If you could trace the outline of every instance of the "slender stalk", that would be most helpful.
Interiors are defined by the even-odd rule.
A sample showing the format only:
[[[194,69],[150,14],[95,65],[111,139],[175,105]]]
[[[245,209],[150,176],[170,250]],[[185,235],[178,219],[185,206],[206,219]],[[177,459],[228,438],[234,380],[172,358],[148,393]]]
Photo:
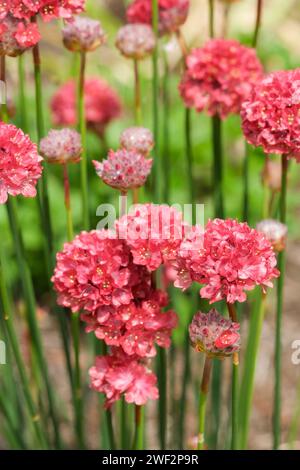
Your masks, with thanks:
[[[244,185],[243,204],[243,221],[248,221],[249,219],[249,146],[246,141],[245,145],[243,167],[243,177]]]
[[[18,65],[19,87],[19,100],[20,118],[22,130],[26,133],[30,132],[29,131],[28,124],[27,105],[26,100],[25,85],[26,77],[25,79],[24,60],[24,56],[22,53],[18,58]]]
[[[0,249],[0,286],[1,300],[4,312],[4,321],[8,337],[15,359],[25,399],[25,401],[37,440],[41,448],[47,448],[46,440],[40,425],[40,418],[33,399],[31,395],[30,386],[26,373],[25,365],[22,356],[19,346],[19,341],[16,334],[12,317],[12,308],[6,280],[5,278],[4,259],[4,251],[2,246]]]
[[[155,149],[154,168],[153,166],[154,174],[154,199],[156,203],[160,203],[161,193],[161,165],[159,147],[159,85],[158,62],[158,40],[159,36],[158,31],[158,0],[152,0],[152,25],[154,33],[157,39],[156,45],[153,51],[152,57],[153,71],[152,88],[153,102],[153,132],[155,144]]]
[[[0,395],[0,410],[5,419],[7,426],[8,429],[11,434],[11,436],[12,444],[19,449],[23,449],[22,450],[26,449],[26,446],[22,436],[20,433],[18,428],[16,428],[13,418],[12,419],[11,413],[7,405],[7,401],[2,393]]]
[[[4,85],[4,90],[5,96],[3,97],[4,99],[4,103],[0,103],[0,119],[5,122],[8,120],[7,111],[6,98],[7,100],[6,91],[6,56],[0,56],[0,79],[1,81]]]
[[[141,93],[141,88],[139,70],[139,65],[138,60],[134,60],[134,73],[135,93],[135,121],[137,126],[140,126],[142,123],[142,114]]]
[[[191,110],[187,108],[185,110],[185,134],[186,154],[187,174],[188,176],[189,196],[190,202],[194,206],[195,200],[195,193],[193,177],[193,156],[192,152],[191,131]]]
[[[133,450],[143,450],[144,444],[144,408],[145,407],[136,405],[135,408],[135,432],[133,446]]]
[[[281,251],[278,256],[278,268],[281,273],[277,283],[277,301],[276,324],[275,347],[275,384],[274,403],[273,426],[273,448],[278,449],[281,437],[281,366],[282,346],[281,342],[282,328],[283,300],[285,269],[285,251]],[[280,220],[284,225],[286,222],[286,208],[287,186],[288,160],[286,155],[282,155],[282,179],[279,212],[280,216]]]
[[[166,443],[167,421],[167,377],[166,373],[167,369],[167,358],[165,349],[159,348],[157,356],[157,369],[159,392],[159,399],[158,403],[159,413],[159,428],[160,446],[161,450],[166,450]]]
[[[239,418],[240,434],[240,448],[243,449],[247,448],[249,425],[254,388],[254,382],[257,359],[265,313],[266,296],[264,293],[260,293],[260,295],[257,306],[252,313],[251,317],[244,363],[244,370],[239,397],[239,406],[240,414]]]
[[[69,241],[73,240],[74,236],[73,222],[72,217],[72,212],[70,200],[70,184],[69,180],[67,164],[65,162],[63,165],[63,169],[64,191],[65,207],[66,211],[67,229],[68,241]]]
[[[170,195],[170,136],[170,105],[169,86],[170,88],[169,79],[169,69],[167,55],[165,50],[163,54],[164,62],[164,67],[163,90],[163,129],[164,133],[163,160],[163,174],[164,178],[163,185],[163,198],[165,203],[169,203]]]
[[[223,16],[222,33],[222,37],[225,38],[227,37],[228,33],[229,13],[230,15],[231,4],[229,3],[224,3],[223,6]]]
[[[257,44],[260,30],[262,17],[262,14],[263,0],[257,0],[257,6],[256,17],[255,26],[252,43],[252,47],[255,48],[257,47]]]
[[[289,446],[291,450],[294,450],[295,442],[297,438],[298,428],[299,430],[300,412],[300,381],[298,384],[296,398],[296,405],[294,414],[292,420],[288,436],[288,440]]]
[[[89,229],[90,222],[89,217],[88,190],[88,183],[87,160],[87,151],[86,128],[85,109],[84,90],[85,80],[86,58],[86,53],[81,51],[80,56],[80,68],[78,90],[78,128],[81,135],[82,143],[82,148],[83,148],[81,160],[81,192],[82,200],[83,222],[83,228],[87,230]]]
[[[112,418],[112,414],[110,409],[108,409],[105,414],[107,430],[108,432],[108,436],[110,448],[110,450],[116,450],[116,446],[113,428]]]
[[[200,391],[199,402],[199,425],[198,446],[198,450],[204,450],[205,446],[205,426],[206,410],[207,398],[209,387],[210,378],[212,365],[212,360],[207,356],[206,356],[203,373]]]
[[[214,187],[214,194],[215,216],[220,218],[224,218],[224,209],[223,178],[223,160],[222,137],[222,125],[220,117],[216,115],[211,118],[212,122],[212,133],[213,149],[214,169],[213,176],[214,174],[214,179],[213,183]]]
[[[45,384],[48,398],[50,415],[52,420],[55,438],[55,444],[57,448],[61,448],[61,442],[58,419],[57,419],[55,407],[55,402],[49,376],[47,363],[44,356],[43,348],[39,329],[36,316],[36,306],[33,285],[29,269],[26,261],[22,235],[17,213],[16,200],[9,198],[7,204],[6,204],[11,231],[13,236],[19,270],[21,277],[22,288],[25,300],[27,311],[27,319],[33,345],[39,367],[40,373],[42,374]]]
[[[128,423],[128,410],[126,402],[123,395],[120,401],[120,420],[121,440],[121,449],[124,450],[128,449],[128,436],[129,430],[127,425]]]
[[[239,425],[239,411],[238,407],[239,393],[239,355],[236,351],[233,355],[232,366],[233,364],[232,371],[232,411],[231,409],[232,415],[232,430],[231,449],[234,450],[238,449]],[[227,306],[230,317],[233,322],[237,322],[238,320],[236,311],[234,305],[227,303]]]
[[[75,400],[74,399],[75,410],[76,432],[78,443],[79,448],[84,450],[85,446],[84,434],[83,415],[82,387],[81,380],[80,355],[80,318],[78,313],[72,313],[71,320],[71,327],[73,343],[74,357],[75,364],[74,371],[74,378]]]
[[[209,34],[211,38],[214,38],[214,18],[215,14],[214,7],[214,0],[208,0],[209,2]]]

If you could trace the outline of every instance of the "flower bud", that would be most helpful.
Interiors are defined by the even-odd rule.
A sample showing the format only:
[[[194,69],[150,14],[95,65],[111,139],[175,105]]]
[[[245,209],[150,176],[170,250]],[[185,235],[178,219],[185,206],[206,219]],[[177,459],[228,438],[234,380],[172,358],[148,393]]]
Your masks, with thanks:
[[[77,17],[66,23],[66,24],[62,31],[63,35],[63,41],[66,48],[73,52],[88,52],[93,51],[104,43],[106,39],[106,36],[103,30],[99,21],[96,21],[86,17]]]
[[[77,163],[80,159],[82,151],[82,147],[80,134],[72,129],[66,128],[59,130],[50,130],[47,136],[41,140],[40,145],[40,151],[43,156],[48,163],[55,163],[59,164],[72,163]]]
[[[149,129],[141,127],[132,127],[123,131],[120,138],[120,145],[127,150],[134,150],[143,155],[148,156],[154,146],[153,134]]]
[[[286,246],[286,242],[288,230],[287,226],[276,220],[270,219],[266,219],[259,222],[256,227],[258,231],[262,232],[272,245],[275,251],[280,252],[284,250]]]
[[[122,27],[118,32],[116,40],[116,46],[125,57],[137,60],[140,60],[151,54],[155,46],[156,40],[152,28],[148,25],[135,23],[137,24],[129,24]]]

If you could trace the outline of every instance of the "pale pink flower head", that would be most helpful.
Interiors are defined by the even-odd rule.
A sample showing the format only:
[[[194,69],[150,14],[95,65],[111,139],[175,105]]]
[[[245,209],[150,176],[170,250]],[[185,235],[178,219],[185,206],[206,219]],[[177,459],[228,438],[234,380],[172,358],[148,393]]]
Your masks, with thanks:
[[[93,161],[97,173],[104,183],[111,187],[119,190],[126,193],[129,189],[138,188],[144,185],[151,171],[152,165],[152,159],[147,159],[142,155],[133,150],[120,149],[116,151],[110,150],[107,159],[101,162],[97,161]]]
[[[161,35],[171,33],[178,30],[181,25],[184,24],[187,18],[190,4],[189,0],[158,0],[159,20],[159,32]],[[152,0],[135,0],[127,7],[127,19],[129,23],[139,23],[152,24]]]
[[[189,332],[191,343],[194,349],[199,352],[204,352],[209,357],[222,359],[225,357],[230,356],[234,353],[239,351],[240,347],[240,335],[239,331],[240,327],[239,323],[232,322],[232,319],[227,319],[220,315],[217,310],[213,309],[206,313],[198,312],[195,314],[189,327]]]
[[[104,80],[97,78],[87,78],[84,85],[85,115],[88,128],[102,137],[108,124],[120,116],[121,112],[121,102],[117,92],[108,85]],[[60,87],[52,98],[51,103],[52,119],[55,126],[75,126],[77,122],[76,93],[76,84],[74,80],[70,80]]]
[[[262,179],[263,185],[267,186],[271,191],[276,192],[280,192],[281,190],[282,178],[282,168],[281,161],[276,160],[272,160],[268,158],[265,161],[264,167],[262,173]]]
[[[130,252],[124,241],[116,239],[114,234],[107,230],[94,231],[88,232],[82,232],[71,242],[65,244],[63,250],[57,254],[57,262],[52,280],[55,289],[58,294],[58,304],[69,308],[74,312],[81,310],[87,312],[94,312],[99,308],[110,307],[116,309],[124,305],[129,305],[134,298],[145,295],[145,291],[150,284],[150,278],[146,270],[133,264]]]
[[[144,204],[138,204],[131,208],[128,214],[124,216],[116,222],[117,233],[120,238],[125,239],[132,253],[135,264],[146,266],[151,271],[156,270],[162,263],[171,261],[176,259],[187,225],[182,218],[182,213],[178,211],[174,208],[166,205]]]
[[[33,46],[38,43],[41,37],[38,28],[36,24],[27,22],[22,20],[18,20],[10,15],[9,15],[0,23],[0,56],[5,55],[13,57],[20,55],[27,49]]]
[[[247,141],[254,146],[261,146],[265,153],[286,154],[292,157],[300,153],[300,68],[294,70],[280,71],[269,74],[262,80],[257,83],[249,97],[243,104],[241,112],[243,130]]]
[[[100,22],[86,17],[77,16],[71,20],[66,23],[62,31],[63,36],[63,40],[65,47],[71,51],[76,52],[78,51],[83,52],[89,52],[93,51],[103,44],[106,40],[106,36],[103,30]]]
[[[246,301],[246,292],[260,285],[264,292],[267,287],[273,287],[272,279],[279,276],[279,272],[276,268],[276,256],[271,244],[262,233],[250,228],[247,223],[239,223],[235,220],[230,219],[224,220],[217,219],[209,221],[203,234],[192,234],[193,239],[184,241],[184,249],[179,250],[179,255],[177,260],[178,268],[178,278],[175,286],[185,289],[194,281],[204,285],[200,291],[201,297],[209,299],[211,304],[224,299],[229,303]]]
[[[286,242],[287,238],[288,230],[287,226],[276,220],[272,219],[264,219],[258,223],[256,227],[258,231],[263,233],[270,242],[276,252],[280,252],[284,250],[286,246]]]
[[[189,54],[186,60],[186,70],[179,87],[180,93],[187,107],[194,108],[199,112],[205,111],[210,116],[217,115],[224,119],[230,114],[235,114],[240,112],[242,103],[249,95],[252,88],[261,77],[263,72],[262,66],[257,57],[255,50],[241,45],[238,41],[222,39],[210,39],[203,47],[195,49]]]
[[[42,173],[41,158],[38,154],[37,147],[24,132],[13,125],[0,122],[0,204],[4,204],[7,200],[9,195],[15,196],[20,195],[27,197],[36,197],[36,185]]]
[[[154,146],[154,140],[152,132],[148,129],[143,127],[131,127],[124,130],[121,135],[120,140],[120,146],[129,151],[134,150],[143,155],[148,156]]]
[[[105,407],[108,408],[123,395],[127,403],[134,403],[140,406],[145,404],[149,399],[156,400],[159,396],[158,390],[156,385],[157,379],[154,373],[149,370],[146,366],[140,363],[133,357],[132,358],[123,353],[118,348],[114,348],[111,355],[97,357],[95,366],[91,368],[89,372],[90,378],[90,385],[92,389],[106,395]]]
[[[120,28],[117,35],[116,42],[116,46],[125,57],[137,60],[141,60],[150,55],[155,47],[156,42],[154,34],[152,28],[148,25],[135,23],[137,24],[128,24]]]
[[[82,151],[81,137],[79,133],[72,129],[66,128],[59,130],[50,130],[47,136],[43,138],[40,142],[40,151],[42,155],[48,163],[56,163],[60,164],[71,163],[75,163],[79,162]]]

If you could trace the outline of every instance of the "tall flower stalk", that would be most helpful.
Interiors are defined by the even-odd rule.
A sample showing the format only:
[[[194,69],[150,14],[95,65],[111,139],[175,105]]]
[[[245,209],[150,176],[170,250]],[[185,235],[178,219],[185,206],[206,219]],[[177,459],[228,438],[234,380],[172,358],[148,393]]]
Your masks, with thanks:
[[[238,449],[239,427],[239,406],[238,408],[239,400],[239,354],[236,350],[232,356],[232,399],[231,403],[232,423],[232,428],[231,449],[234,450]],[[234,304],[227,303],[228,310],[231,320],[235,323],[239,322],[238,321],[236,310]]]
[[[86,135],[87,131],[86,126],[85,112],[84,95],[85,72],[86,66],[86,54],[83,50],[80,54],[80,66],[78,86],[78,129],[81,135],[82,144],[83,152],[82,150],[81,169],[81,188],[82,206],[82,210],[83,228],[88,230],[90,223],[89,213],[88,194],[88,188],[87,155],[87,140]]]
[[[199,427],[198,442],[197,446],[198,450],[205,450],[205,426],[206,412],[207,398],[209,387],[210,378],[212,366],[212,360],[207,356],[205,360],[199,398]]]

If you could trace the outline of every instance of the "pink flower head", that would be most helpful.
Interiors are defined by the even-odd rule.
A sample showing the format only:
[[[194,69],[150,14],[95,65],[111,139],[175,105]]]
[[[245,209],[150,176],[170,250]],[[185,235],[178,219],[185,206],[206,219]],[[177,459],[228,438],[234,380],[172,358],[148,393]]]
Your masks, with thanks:
[[[8,15],[2,22],[0,26],[0,55],[5,55],[13,57],[20,55],[27,49],[37,44],[41,37],[38,28],[36,24],[27,22],[22,20],[18,20],[10,15]]]
[[[130,356],[135,356],[151,358],[156,355],[155,343],[163,348],[168,348],[170,345],[172,331],[177,325],[177,314],[171,310],[162,313],[161,309],[164,305],[157,297],[160,293],[155,291],[149,294],[149,299],[141,302],[132,301],[129,305],[120,306],[117,310],[106,306],[97,309],[93,314],[82,314],[81,319],[87,322],[86,333],[93,331],[98,339],[104,340],[108,346],[118,346],[122,347],[123,351]]]
[[[0,122],[0,204],[4,204],[7,200],[9,194],[13,196],[22,195],[26,197],[36,197],[36,188],[37,182],[42,173],[41,158],[38,154],[37,147],[23,131],[14,126]]]
[[[207,313],[199,312],[195,314],[189,327],[189,334],[192,345],[197,351],[206,353],[210,357],[223,358],[231,355],[235,352],[238,352],[240,348],[240,335],[239,331],[240,327],[239,323],[235,323],[219,314],[214,308]]]
[[[138,188],[144,185],[150,173],[152,166],[152,159],[147,159],[142,155],[133,150],[119,149],[121,150],[114,151],[110,150],[107,159],[102,162],[93,161],[98,176],[102,179],[104,183],[123,192],[127,192],[129,189]]]
[[[150,55],[155,47],[156,42],[154,34],[152,29],[149,25],[136,23],[134,24],[128,24],[120,28],[117,35],[116,42],[116,46],[125,57],[130,58],[137,60],[143,59],[147,56]]]
[[[78,16],[67,22],[62,31],[63,35],[63,41],[66,48],[72,51],[81,51],[88,52],[93,51],[105,42],[106,36],[103,30],[100,22],[89,18],[83,17]]]
[[[260,285],[265,292],[266,287],[272,287],[272,279],[278,277],[279,272],[276,268],[276,257],[271,244],[262,233],[250,228],[246,223],[239,223],[235,220],[230,219],[224,220],[216,219],[208,222],[204,234],[192,232],[191,237],[184,241],[181,247],[177,261],[178,269],[178,276],[175,285],[184,289],[194,281],[205,285],[200,291],[201,297],[209,299],[211,303],[226,299],[227,303],[242,302],[246,300],[246,291],[252,290],[256,285]]]
[[[262,146],[265,153],[286,154],[297,157],[300,152],[300,68],[295,70],[285,71],[280,71],[269,74],[254,87],[251,94],[243,104],[241,112],[243,130],[246,138],[249,143],[255,146]]]
[[[80,13],[83,11],[85,4],[85,0],[0,0],[0,17],[4,17],[9,13],[16,18],[29,20],[39,14],[44,21],[49,21],[55,18],[69,18],[74,14]]]
[[[98,308],[111,307],[115,309],[124,305],[129,305],[132,300],[140,295],[143,297],[150,286],[150,278],[146,270],[134,265],[128,248],[123,241],[116,239],[114,234],[110,231],[104,230],[99,231],[95,230],[90,232],[81,232],[71,243],[65,243],[63,250],[57,254],[57,262],[52,281],[57,292],[59,305],[70,308],[74,313],[82,309],[88,312],[95,312]]]
[[[118,95],[104,80],[96,78],[88,78],[85,82],[84,92],[85,94],[85,114],[88,127],[99,135],[103,135],[106,127],[111,121],[119,117],[121,112],[121,103]],[[51,107],[53,123],[57,126],[75,126],[77,121],[76,96],[76,84],[74,80],[70,80],[59,88],[51,100]]]
[[[143,155],[148,156],[154,146],[154,141],[152,132],[149,129],[141,127],[132,127],[124,130],[121,135],[120,140],[120,146],[129,151],[134,150]]]
[[[190,0],[158,0],[159,18],[159,31],[161,35],[174,32],[186,21],[188,14]],[[152,0],[134,0],[129,6],[127,10],[127,19],[129,23],[141,23],[152,24]]]
[[[276,220],[270,219],[264,219],[258,223],[256,228],[260,232],[262,232],[272,245],[274,250],[277,252],[283,251],[285,249],[288,230],[287,226]]]
[[[263,72],[261,64],[257,58],[255,50],[241,45],[238,41],[233,40],[215,39],[210,40],[201,48],[194,49],[189,55],[186,60],[186,64],[187,68],[179,87],[180,93],[187,107],[194,108],[199,112],[205,111],[210,115],[218,115],[223,119],[232,113],[239,113],[240,111],[242,102],[248,97],[252,88],[261,77]]]
[[[72,129],[67,128],[59,130],[50,130],[47,136],[43,138],[40,142],[40,151],[44,158],[50,163],[56,163],[60,164],[69,163],[77,163],[80,159],[81,154],[82,150],[81,137],[79,133]]]
[[[123,353],[118,349],[114,349],[111,355],[97,357],[95,366],[90,369],[89,373],[91,381],[91,389],[106,394],[106,401],[105,405],[107,409],[124,394],[126,403],[134,403],[137,405],[144,405],[149,399],[156,400],[159,396],[157,386],[156,388],[157,379],[154,373],[149,370],[146,366],[140,363],[133,357],[129,357]]]
[[[135,205],[129,213],[117,221],[116,225],[119,237],[125,239],[132,253],[135,264],[146,266],[151,271],[156,270],[162,263],[176,259],[177,253],[184,236],[187,226],[182,219],[182,213],[171,207],[166,205],[145,204],[143,205]]]

